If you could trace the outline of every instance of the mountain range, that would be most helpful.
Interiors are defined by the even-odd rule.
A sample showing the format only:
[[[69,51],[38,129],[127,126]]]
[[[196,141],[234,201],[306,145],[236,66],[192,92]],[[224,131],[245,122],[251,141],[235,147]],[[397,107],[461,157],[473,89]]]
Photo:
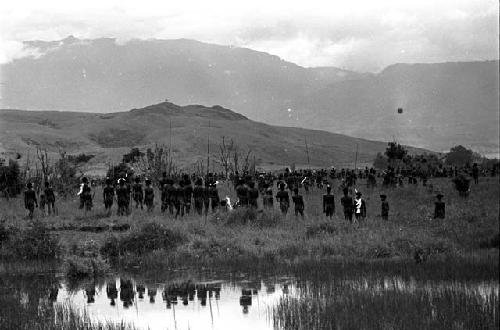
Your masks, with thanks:
[[[108,113],[142,107],[167,100],[180,105],[198,104],[217,105],[233,110],[251,119],[275,125],[317,129],[375,140],[394,140],[406,144],[443,152],[460,143],[484,154],[498,153],[499,95],[499,60],[471,62],[427,64],[394,64],[377,73],[359,73],[332,67],[305,68],[266,53],[238,47],[216,45],[190,40],[132,40],[122,44],[111,38],[86,40],[69,37],[59,41],[29,41],[24,44],[33,51],[33,55],[17,59],[0,67],[2,85],[0,107],[12,109],[82,111]]]
[[[200,105],[179,106],[169,102],[162,103],[128,111],[102,114],[98,113],[43,111],[0,110],[0,122],[2,126],[0,133],[0,155],[6,156],[18,153],[25,156],[29,152],[34,156],[36,147],[48,150],[53,156],[62,150],[70,154],[82,153],[96,155],[90,165],[95,169],[105,170],[110,163],[118,163],[124,154],[129,152],[132,147],[143,149],[159,144],[171,149],[176,163],[181,167],[189,168],[199,161],[206,162],[209,149],[213,165],[217,163],[222,137],[228,143],[232,139],[243,157],[249,149],[252,153],[251,158],[260,167],[270,169],[295,164],[300,167],[352,166],[356,161],[359,166],[371,165],[377,153],[385,150],[387,143],[356,138],[324,131],[289,127],[279,127],[253,121],[242,115],[220,106],[207,107]],[[425,151],[409,148],[412,153]]]

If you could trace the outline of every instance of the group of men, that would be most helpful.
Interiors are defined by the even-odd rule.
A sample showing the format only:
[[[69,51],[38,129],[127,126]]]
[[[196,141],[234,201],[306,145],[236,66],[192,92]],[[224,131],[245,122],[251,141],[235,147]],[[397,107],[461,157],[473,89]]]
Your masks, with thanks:
[[[48,215],[55,214],[56,211],[55,206],[55,194],[53,189],[50,185],[49,182],[45,182],[45,189],[43,189],[40,195],[40,204],[38,201],[35,190],[33,189],[33,185],[31,182],[27,184],[27,188],[24,194],[24,203],[26,210],[27,208],[29,218],[33,218],[35,207],[40,209],[44,213],[47,206],[47,211]]]
[[[213,212],[221,206],[225,206],[224,201],[220,200],[215,180],[213,175],[209,175],[205,181],[205,186],[202,178],[197,178],[193,187],[190,176],[185,174],[179,179],[167,177],[167,173],[164,172],[161,179],[157,180],[160,192],[161,212],[167,212],[176,217],[190,214],[192,205],[194,205],[195,212],[199,215],[207,214],[211,206]],[[135,203],[135,209],[143,209],[146,207],[147,212],[152,212],[155,205],[155,192],[150,179],[145,180],[144,188],[139,177],[136,177],[133,184],[130,184],[125,175],[117,180],[117,185],[115,186],[113,180],[107,177],[103,191],[103,200],[106,211],[110,214],[115,200],[117,205],[117,215],[121,216],[130,214],[131,202]],[[92,203],[93,197],[90,186],[87,179],[83,178],[79,194],[80,198],[80,208],[88,211],[92,209]]]
[[[238,201],[232,205],[228,198],[220,200],[216,177],[211,174],[204,178],[194,178],[194,186],[192,182],[192,176],[185,174],[178,178],[170,178],[165,172],[158,182],[160,197],[161,213],[167,212],[176,217],[190,214],[193,205],[195,213],[199,215],[207,215],[210,209],[215,212],[219,209],[225,210],[240,207],[259,208],[259,198],[262,197],[261,205],[266,209],[273,209],[275,200],[280,211],[286,216],[292,203],[295,216],[304,216],[305,207],[304,198],[299,192],[299,187],[304,188],[303,181],[297,180],[290,180],[288,175],[273,177],[260,177],[254,178],[250,176],[237,177],[234,181],[234,187]],[[106,212],[110,215],[115,201],[117,205],[117,215],[122,216],[130,214],[131,202],[135,203],[135,208],[140,209],[146,208],[147,212],[152,212],[155,205],[155,192],[150,179],[145,179],[145,187],[141,182],[140,178],[136,177],[132,185],[125,174],[118,180],[116,185],[111,178],[106,179],[103,191],[103,201]],[[340,200],[345,220],[358,222],[366,218],[366,202],[361,192],[355,189],[354,198],[350,193],[350,188],[341,186],[343,194]],[[55,213],[55,193],[49,183],[45,181],[45,188],[40,195],[40,206],[32,184],[28,182],[24,197],[25,207],[29,213],[29,217],[33,217],[34,207],[40,207],[45,214],[45,206],[49,215]],[[79,208],[89,212],[92,208],[94,196],[91,185],[85,176],[81,183],[79,192],[80,204]],[[332,193],[332,187],[326,182],[326,194],[323,195],[322,208],[326,217],[331,219],[335,214],[335,197]],[[438,193],[434,214],[434,218],[445,218],[445,204],[442,200],[443,195]],[[389,205],[386,194],[381,194],[380,217],[386,221],[389,217]],[[275,182],[277,187],[277,193],[273,196],[273,186]]]

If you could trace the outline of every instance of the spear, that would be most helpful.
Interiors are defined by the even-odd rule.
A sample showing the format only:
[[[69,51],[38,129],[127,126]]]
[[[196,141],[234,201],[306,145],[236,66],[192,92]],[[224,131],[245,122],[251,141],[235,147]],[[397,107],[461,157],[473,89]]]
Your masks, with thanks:
[[[305,141],[305,145],[306,149],[307,158],[309,169],[310,167],[310,160],[308,146],[306,137],[304,137]]]
[[[211,123],[209,119],[209,128],[207,136],[207,176],[208,176],[210,165],[210,133]]]
[[[359,145],[357,142],[356,149],[355,160],[355,164],[354,168],[356,171],[357,166],[358,150]]]

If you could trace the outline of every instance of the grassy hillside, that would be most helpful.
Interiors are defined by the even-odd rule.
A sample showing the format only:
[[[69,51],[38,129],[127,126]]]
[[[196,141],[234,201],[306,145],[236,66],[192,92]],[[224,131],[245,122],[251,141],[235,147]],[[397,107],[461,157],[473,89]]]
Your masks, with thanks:
[[[358,165],[371,164],[377,152],[383,152],[387,143],[359,139],[323,131],[273,126],[249,120],[245,117],[232,111],[219,106],[209,107],[194,105],[183,107],[167,102],[125,112],[105,114],[68,112],[0,110],[0,136],[4,152],[18,152],[23,154],[39,146],[55,153],[61,148],[69,153],[84,153],[96,154],[93,165],[119,161],[122,155],[134,147],[146,148],[156,143],[171,144],[175,159],[184,166],[190,166],[198,160],[206,160],[209,139],[212,160],[213,164],[219,151],[219,145],[223,136],[228,140],[233,139],[240,148],[252,150],[258,165],[263,167],[284,166],[293,164],[308,166],[307,153],[308,149],[311,166],[343,166],[354,162],[356,146],[358,146]]]

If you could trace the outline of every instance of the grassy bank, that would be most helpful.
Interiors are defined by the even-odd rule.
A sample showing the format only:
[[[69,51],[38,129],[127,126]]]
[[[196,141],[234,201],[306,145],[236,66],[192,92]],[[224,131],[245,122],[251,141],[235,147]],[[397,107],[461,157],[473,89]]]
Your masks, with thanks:
[[[303,192],[306,205],[306,218],[295,217],[291,212],[285,218],[275,210],[267,212],[239,210],[228,213],[217,213],[204,217],[191,215],[176,219],[168,214],[161,214],[157,208],[152,214],[134,208],[128,217],[107,216],[102,209],[101,201],[96,197],[94,210],[87,214],[77,209],[78,200],[58,201],[58,216],[37,216],[34,221],[25,220],[21,200],[0,201],[2,207],[0,233],[2,240],[0,256],[4,259],[21,257],[36,246],[46,248],[46,242],[58,241],[54,255],[77,269],[82,262],[82,275],[94,272],[110,263],[125,268],[156,268],[226,264],[233,265],[255,265],[259,263],[290,266],[312,260],[330,261],[349,260],[412,260],[415,252],[422,251],[428,261],[446,258],[467,259],[490,263],[498,256],[499,198],[499,186],[497,178],[481,178],[480,185],[473,185],[471,195],[465,199],[458,196],[449,179],[430,179],[431,187],[412,186],[390,189],[362,189],[363,181],[360,186],[367,203],[367,218],[361,224],[350,224],[343,219],[339,203],[340,194],[336,191],[336,215],[333,220],[326,219],[321,211],[321,197],[324,192],[316,189],[308,193]],[[432,219],[436,191],[443,192],[446,205],[446,220]],[[391,209],[389,221],[380,219],[380,193],[387,194]],[[124,225],[130,226],[130,230],[119,232],[108,230],[97,232],[88,231],[93,227],[110,228]],[[100,258],[98,266],[89,265],[89,260]],[[234,194],[229,187],[224,187],[222,194]],[[31,243],[30,250],[18,248]]]

